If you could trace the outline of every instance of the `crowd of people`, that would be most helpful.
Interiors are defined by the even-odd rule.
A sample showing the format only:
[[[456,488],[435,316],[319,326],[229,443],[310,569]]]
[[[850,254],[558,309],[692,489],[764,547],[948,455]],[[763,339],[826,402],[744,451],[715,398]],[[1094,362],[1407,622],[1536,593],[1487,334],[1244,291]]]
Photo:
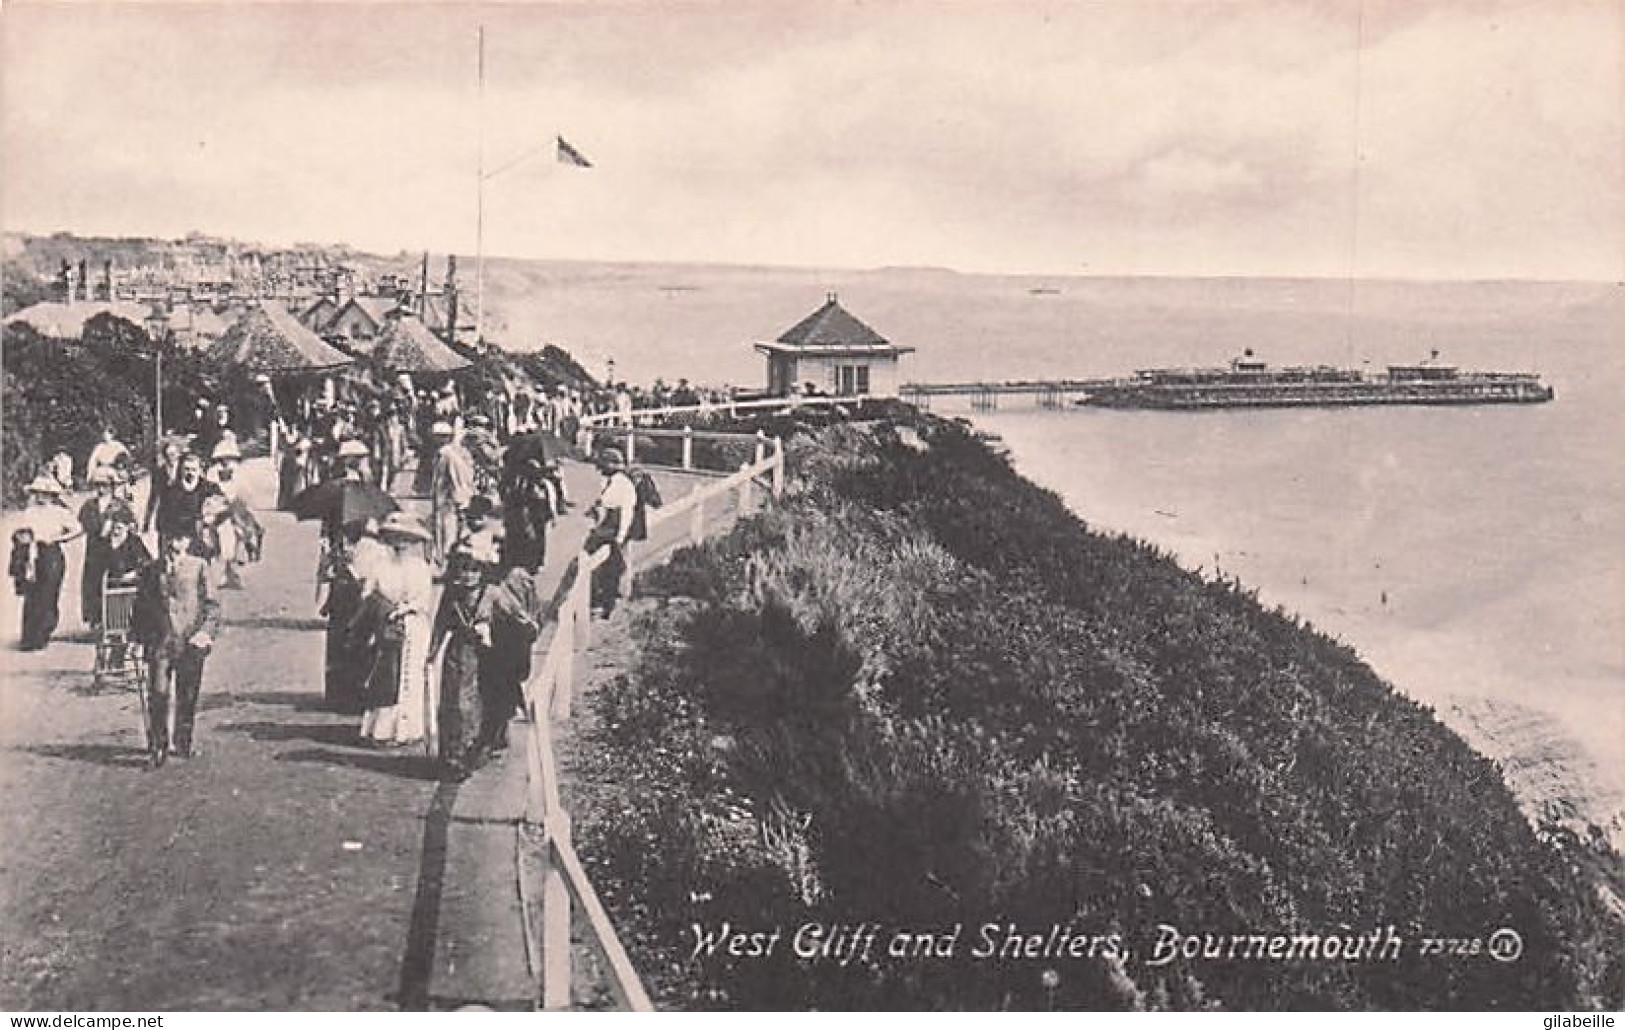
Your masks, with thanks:
[[[559,462],[571,451],[581,416],[603,405],[562,387],[550,397],[529,390],[467,404],[454,387],[416,391],[404,377],[389,397],[321,396],[279,417],[278,507],[321,523],[316,598],[325,623],[324,698],[331,709],[358,717],[358,744],[386,749],[429,742],[446,777],[464,778],[507,747],[507,723],[523,706],[523,687],[546,612],[538,582],[550,530],[569,505]],[[220,627],[220,590],[243,589],[245,568],[262,555],[264,531],[242,489],[241,452],[227,407],[199,405],[188,438],[166,438],[150,471],[145,505],[137,505],[135,459],[110,428],[86,459],[84,483],[90,493],[75,513],[68,505],[73,463],[53,460],[28,487],[29,502],[13,535],[10,571],[23,605],[21,648],[43,650],[55,634],[68,545],[84,537],[79,613],[86,628],[99,631],[109,587],[134,590],[128,633],[145,657],[147,739],[151,766],[195,754],[193,728],[205,665]],[[594,458],[605,478],[588,547],[610,549],[593,582],[594,610],[608,616],[620,592],[626,545],[641,534],[641,497],[617,451]],[[396,502],[396,486],[428,500],[427,524]]]

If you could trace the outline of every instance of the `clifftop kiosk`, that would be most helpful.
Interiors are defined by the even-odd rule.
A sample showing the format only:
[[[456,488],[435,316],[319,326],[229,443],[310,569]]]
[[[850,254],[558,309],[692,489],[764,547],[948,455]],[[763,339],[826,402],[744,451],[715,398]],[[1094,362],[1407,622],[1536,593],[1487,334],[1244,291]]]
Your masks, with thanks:
[[[830,292],[823,306],[783,333],[775,342],[758,342],[754,348],[767,357],[767,390],[774,395],[786,395],[806,386],[825,394],[897,397],[899,390],[899,358],[915,349],[893,344],[840,306],[836,293]]]

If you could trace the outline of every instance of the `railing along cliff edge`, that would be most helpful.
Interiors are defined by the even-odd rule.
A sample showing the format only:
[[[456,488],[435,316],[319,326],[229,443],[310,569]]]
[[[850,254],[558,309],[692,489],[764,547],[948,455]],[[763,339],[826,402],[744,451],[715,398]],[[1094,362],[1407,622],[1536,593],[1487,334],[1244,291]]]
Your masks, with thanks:
[[[557,628],[524,692],[529,728],[526,810],[519,837],[521,898],[533,898],[536,885],[525,871],[526,837],[540,845],[540,927],[533,926],[529,901],[522,906],[527,946],[540,979],[539,998],[543,1010],[561,1010],[570,1006],[572,973],[571,928],[573,912],[577,906],[607,960],[611,991],[621,1006],[636,1011],[652,1011],[653,1005],[573,847],[570,819],[561,802],[552,723],[570,718],[577,659],[591,639],[591,573],[608,558],[608,549],[580,555],[557,616]],[[628,569],[646,566],[678,543],[702,541],[708,531],[707,509],[720,512],[734,492],[740,514],[751,508],[758,479],[766,479],[763,492],[778,496],[785,480],[783,442],[768,436],[608,426],[588,422],[586,432],[625,436],[628,459],[633,456],[635,436],[684,437],[684,467],[693,472],[691,440],[714,439],[753,444],[755,458],[721,480],[710,481],[647,514],[648,543],[628,555]],[[687,517],[687,532],[662,541],[658,529]],[[663,409],[660,415],[699,409]]]

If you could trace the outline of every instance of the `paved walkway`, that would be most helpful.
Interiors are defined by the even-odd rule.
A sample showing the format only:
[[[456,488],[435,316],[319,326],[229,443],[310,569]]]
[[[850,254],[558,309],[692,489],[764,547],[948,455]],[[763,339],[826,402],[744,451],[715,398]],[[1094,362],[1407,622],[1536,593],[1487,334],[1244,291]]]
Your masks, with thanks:
[[[422,753],[380,753],[353,746],[355,720],[320,710],[323,631],[312,602],[317,530],[282,513],[260,511],[267,533],[266,560],[248,569],[246,591],[224,593],[224,629],[207,668],[197,734],[203,757],[146,771],[138,696],[127,690],[91,691],[92,644],[86,635],[59,641],[40,654],[16,652],[16,601],[1,605],[4,675],[0,702],[0,1009],[448,1009],[466,1004],[529,1008],[532,989],[518,915],[513,824],[522,807],[523,767],[515,754],[461,784],[440,784]],[[583,514],[600,481],[590,466],[567,465],[567,487],[577,506],[551,538],[545,588],[551,592],[587,530]],[[77,543],[63,593],[64,627],[77,628]]]

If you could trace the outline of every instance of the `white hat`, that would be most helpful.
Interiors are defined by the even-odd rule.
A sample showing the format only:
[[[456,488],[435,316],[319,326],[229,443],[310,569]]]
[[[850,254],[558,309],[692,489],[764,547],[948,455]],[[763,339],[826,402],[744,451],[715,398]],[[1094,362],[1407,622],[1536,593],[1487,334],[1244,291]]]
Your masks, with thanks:
[[[449,437],[454,435],[454,430],[450,424],[444,421],[440,421],[433,424],[430,431],[432,436],[444,436]]]
[[[340,444],[337,454],[339,458],[354,457],[365,457],[369,455],[368,448],[357,439],[346,439]]]
[[[410,538],[425,541],[430,539],[430,535],[414,517],[403,512],[398,511],[389,514],[378,529],[378,535]]]
[[[41,474],[30,483],[26,489],[27,493],[38,493],[60,495],[64,493],[62,485],[55,477]]]
[[[235,441],[228,439],[223,439],[214,446],[211,453],[211,460],[217,461],[226,460],[241,460],[242,456],[239,447]]]

